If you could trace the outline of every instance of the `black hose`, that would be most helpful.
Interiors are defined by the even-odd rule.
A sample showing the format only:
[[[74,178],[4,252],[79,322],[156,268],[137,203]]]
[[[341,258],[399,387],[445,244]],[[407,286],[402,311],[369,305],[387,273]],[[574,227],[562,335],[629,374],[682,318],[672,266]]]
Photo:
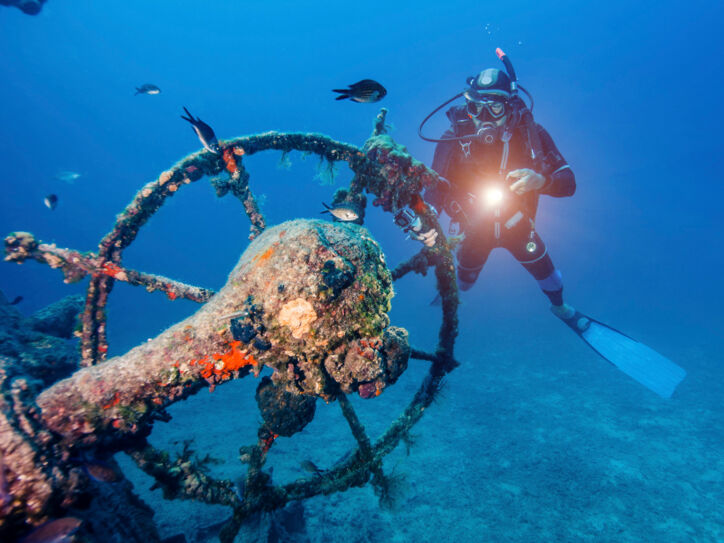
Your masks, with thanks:
[[[449,141],[458,141],[467,139],[471,139],[474,135],[468,136],[451,138],[435,139],[426,137],[422,133],[423,126],[426,124],[429,119],[444,107],[453,101],[463,96],[463,92],[457,94],[453,97],[443,103],[426,116],[420,124],[418,130],[418,134],[420,138],[426,141],[431,142],[437,143]]]

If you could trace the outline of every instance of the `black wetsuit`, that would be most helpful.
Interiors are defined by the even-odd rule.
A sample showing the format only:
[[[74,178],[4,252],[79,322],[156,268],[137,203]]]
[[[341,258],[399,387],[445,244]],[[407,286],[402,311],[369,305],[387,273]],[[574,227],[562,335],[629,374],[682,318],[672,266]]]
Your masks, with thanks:
[[[554,266],[544,243],[535,231],[535,217],[540,193],[556,197],[572,196],[576,187],[574,174],[556,147],[548,132],[538,124],[532,124],[530,131],[524,122],[519,122],[510,139],[507,161],[501,166],[504,143],[499,140],[491,144],[485,144],[475,139],[437,143],[432,168],[451,183],[440,185],[426,192],[425,199],[439,210],[445,210],[453,221],[460,223],[465,237],[458,250],[458,274],[462,285],[470,285],[476,280],[493,248],[502,247],[508,250],[533,276],[554,305],[562,304],[562,283],[560,273]],[[542,188],[519,195],[510,191],[505,179],[506,173],[519,168],[529,168],[543,175],[546,180]],[[474,127],[463,107],[454,107],[447,113],[454,127],[444,133],[442,139],[462,136],[473,133]],[[494,186],[502,192],[503,198],[499,205],[485,205],[483,191]]]

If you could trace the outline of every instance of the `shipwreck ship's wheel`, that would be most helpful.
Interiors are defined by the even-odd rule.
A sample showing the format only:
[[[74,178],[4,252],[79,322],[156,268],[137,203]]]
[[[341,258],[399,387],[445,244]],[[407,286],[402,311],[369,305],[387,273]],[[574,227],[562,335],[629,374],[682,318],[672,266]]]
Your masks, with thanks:
[[[83,366],[103,365],[107,351],[105,308],[115,280],[125,281],[164,292],[172,299],[184,297],[203,304],[213,296],[213,291],[180,283],[170,279],[122,268],[122,252],[134,241],[140,229],[171,195],[205,176],[215,176],[226,171],[228,178],[212,181],[219,196],[231,193],[240,200],[251,223],[250,240],[264,232],[266,225],[249,185],[249,176],[242,164],[242,158],[264,150],[293,151],[316,154],[331,165],[340,161],[347,162],[354,175],[349,187],[337,191],[333,205],[347,204],[362,212],[366,201],[365,192],[375,196],[373,203],[389,213],[409,205],[422,217],[424,226],[438,229],[438,242],[434,248],[426,248],[391,271],[394,281],[411,271],[425,274],[429,267],[434,267],[443,310],[438,346],[434,354],[412,349],[410,357],[428,361],[431,367],[411,401],[380,438],[372,442],[344,393],[335,395],[357,443],[356,451],[325,472],[282,485],[276,485],[262,468],[275,436],[266,425],[260,428],[258,443],[242,448],[242,460],[249,465],[243,501],[237,496],[230,481],[214,480],[191,464],[170,459],[169,455],[153,448],[143,439],[123,448],[142,469],[154,477],[167,498],[182,498],[227,505],[233,509],[233,517],[221,532],[222,541],[231,541],[246,517],[257,511],[278,509],[290,501],[338,491],[371,482],[383,498],[390,483],[382,468],[382,459],[407,437],[439,390],[442,378],[457,365],[452,355],[457,329],[457,300],[452,254],[435,216],[419,196],[422,188],[436,182],[436,174],[412,158],[385,133],[385,109],[376,118],[374,133],[362,148],[339,142],[320,134],[270,132],[221,142],[222,155],[201,151],[188,156],[142,188],[121,214],[111,232],[102,239],[98,254],[89,256],[33,242],[25,245],[25,253],[16,248],[18,262],[31,256],[63,268],[67,277],[77,278],[87,273],[91,274],[82,321],[81,350]]]

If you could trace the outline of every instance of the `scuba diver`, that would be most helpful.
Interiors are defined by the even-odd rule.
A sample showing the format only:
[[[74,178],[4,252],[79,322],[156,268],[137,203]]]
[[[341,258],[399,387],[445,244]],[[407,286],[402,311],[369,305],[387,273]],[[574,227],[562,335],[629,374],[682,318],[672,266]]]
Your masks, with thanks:
[[[457,277],[460,290],[469,290],[479,276],[491,251],[498,247],[506,248],[534,278],[551,303],[551,311],[601,355],[620,369],[661,396],[668,398],[685,375],[684,370],[663,356],[616,330],[578,311],[563,300],[562,273],[555,267],[545,244],[534,228],[539,196],[565,197],[573,195],[576,189],[576,177],[546,130],[532,119],[533,98],[519,83],[510,60],[500,48],[495,51],[506,70],[489,68],[467,79],[467,88],[432,111],[420,124],[419,134],[422,139],[437,143],[432,166],[442,179],[440,183],[425,191],[424,198],[438,213],[445,211],[451,220],[451,232],[462,237],[457,252]],[[452,126],[438,139],[425,137],[421,132],[425,124],[439,110],[462,96],[465,104],[451,106],[446,113]],[[429,246],[434,245],[436,234],[422,233],[418,218],[408,210],[402,210],[406,217],[396,217],[395,223],[402,226],[405,221],[412,225],[411,236]],[[531,106],[527,106],[519,94],[520,89],[528,96]]]
[[[440,184],[425,193],[425,200],[438,210],[444,210],[465,236],[458,251],[458,283],[461,290],[469,290],[479,275],[492,249],[499,246],[507,249],[535,279],[552,304],[553,312],[561,318],[571,318],[574,313],[573,308],[563,302],[563,286],[560,272],[554,266],[545,244],[535,230],[535,218],[540,194],[558,197],[572,196],[576,188],[575,176],[546,130],[533,121],[531,112],[517,95],[515,81],[502,70],[489,68],[468,79],[469,88],[463,93],[465,105],[452,107],[446,112],[452,126],[444,133],[435,150],[432,169],[449,182]]]

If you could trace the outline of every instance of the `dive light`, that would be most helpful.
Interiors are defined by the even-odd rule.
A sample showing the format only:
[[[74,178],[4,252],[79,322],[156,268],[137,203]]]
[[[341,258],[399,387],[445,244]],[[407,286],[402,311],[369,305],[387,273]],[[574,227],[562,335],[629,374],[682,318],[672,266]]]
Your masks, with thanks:
[[[479,188],[476,195],[471,195],[477,202],[482,211],[500,208],[505,199],[506,188],[506,184],[497,177],[483,179],[479,184]]]
[[[483,200],[488,207],[497,207],[502,203],[503,199],[503,191],[497,186],[487,186],[484,191],[484,196]]]

